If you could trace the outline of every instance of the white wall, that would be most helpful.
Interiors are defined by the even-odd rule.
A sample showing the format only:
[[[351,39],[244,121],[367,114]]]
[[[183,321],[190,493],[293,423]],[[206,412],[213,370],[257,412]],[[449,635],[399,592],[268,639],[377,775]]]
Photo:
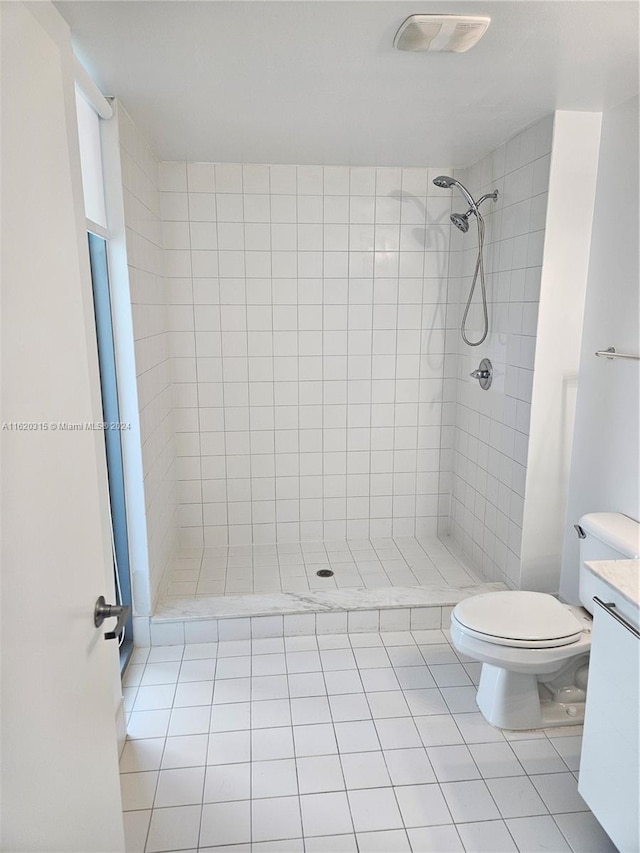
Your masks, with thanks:
[[[531,404],[530,431],[519,578],[514,579],[520,588],[556,594],[559,584],[564,515],[567,501],[570,458],[575,415],[575,392],[580,354],[600,140],[601,113],[558,110],[555,116],[536,346]]]
[[[461,340],[459,329],[476,262],[478,239],[474,219],[467,235],[453,228],[450,291],[447,322],[448,375],[454,377],[449,398],[455,403],[448,410],[454,433],[451,533],[486,579],[505,582],[511,586],[520,585],[520,554],[529,440],[529,426],[552,141],[553,115],[526,129],[470,167],[455,174],[476,198],[498,188],[498,202],[486,201],[481,209],[486,222],[485,262],[489,315],[489,335],[483,344],[472,348]],[[483,332],[479,281],[467,325],[467,337],[477,341]],[[469,375],[484,357],[490,357],[494,370],[493,386],[486,392]],[[466,202],[454,191],[453,210],[465,212]]]
[[[132,318],[140,425],[140,436],[147,540],[148,590],[137,582],[137,567],[134,562],[134,600],[137,616],[149,615],[160,590],[163,576],[174,555],[177,545],[177,503],[175,477],[175,446],[168,332],[167,291],[164,276],[157,159],[146,141],[122,107],[117,105],[126,233],[126,248]]]
[[[637,96],[603,115],[603,121],[580,365],[576,417],[562,560],[561,595],[569,601],[578,601],[578,543],[572,526],[583,513],[595,511],[616,511],[640,519],[640,478],[638,444],[640,432],[639,362],[620,360],[611,361],[595,358],[594,351],[613,346],[620,352],[638,353],[640,348],[638,269],[638,100]]]
[[[180,518],[183,544],[190,546],[424,534],[433,536],[448,513],[448,457],[440,449],[450,447],[450,430],[442,428],[446,287],[451,193],[435,188],[430,179],[441,170],[166,163],[161,167],[162,211],[176,410]]]

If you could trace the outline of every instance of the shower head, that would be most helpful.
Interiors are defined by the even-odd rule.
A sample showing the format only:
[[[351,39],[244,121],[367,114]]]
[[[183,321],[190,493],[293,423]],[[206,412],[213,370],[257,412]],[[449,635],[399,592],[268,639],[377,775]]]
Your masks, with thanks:
[[[433,183],[437,186],[443,188],[450,188],[456,183],[454,179],[448,176],[441,175],[433,179]]]
[[[460,230],[464,233],[468,232],[469,227],[469,223],[468,218],[471,211],[466,214],[453,213],[450,217],[451,222]]]
[[[457,187],[463,195],[471,208],[475,212],[477,209],[476,203],[467,189],[458,181],[452,177],[443,175],[437,177],[433,180],[433,184],[441,188],[449,189],[453,187]]]

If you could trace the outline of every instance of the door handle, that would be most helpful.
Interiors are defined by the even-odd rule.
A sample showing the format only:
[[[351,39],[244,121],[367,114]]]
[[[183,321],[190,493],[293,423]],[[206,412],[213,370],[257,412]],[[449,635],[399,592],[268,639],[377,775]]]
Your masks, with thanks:
[[[106,618],[117,617],[117,622],[113,631],[106,632],[104,636],[105,640],[114,639],[120,636],[123,630],[131,609],[129,605],[107,605],[104,596],[101,596],[97,599],[94,611],[94,625],[99,628]]]

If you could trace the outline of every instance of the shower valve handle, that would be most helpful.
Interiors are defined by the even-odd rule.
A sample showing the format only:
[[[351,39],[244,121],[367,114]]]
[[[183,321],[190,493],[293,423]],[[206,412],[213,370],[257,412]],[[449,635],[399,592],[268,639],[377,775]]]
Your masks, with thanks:
[[[471,377],[478,380],[482,389],[484,390],[488,390],[492,384],[493,372],[493,368],[489,359],[485,358],[480,361],[479,368],[470,373]]]
[[[114,639],[118,637],[122,632],[130,612],[130,606],[126,605],[107,605],[104,596],[101,596],[97,599],[94,611],[94,623],[96,627],[100,627],[105,619],[117,617],[117,622],[115,628],[104,635],[105,640]]]

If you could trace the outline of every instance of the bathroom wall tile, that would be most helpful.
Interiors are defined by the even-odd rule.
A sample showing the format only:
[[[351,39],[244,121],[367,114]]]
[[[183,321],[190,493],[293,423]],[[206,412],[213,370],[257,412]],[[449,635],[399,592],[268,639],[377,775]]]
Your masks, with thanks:
[[[528,437],[537,316],[553,124],[553,116],[549,116],[521,132],[474,165],[460,172],[458,177],[477,196],[499,189],[498,202],[486,201],[483,208],[486,223],[485,258],[492,327],[486,342],[476,350],[468,347],[456,337],[453,344],[457,353],[456,376],[453,387],[456,409],[452,449],[451,536],[487,580],[502,581],[512,588],[520,586],[521,499],[526,481],[526,446]],[[460,325],[475,261],[475,249],[470,251],[468,237],[453,230],[451,245],[446,328],[454,330]],[[494,368],[494,384],[487,394],[468,375],[478,364],[478,357],[490,357]],[[481,315],[472,308],[468,328],[472,340],[481,334]]]
[[[169,336],[173,398],[179,425],[176,467],[191,484],[177,492],[181,544],[188,546],[378,535],[412,535],[447,527],[450,459],[444,456],[434,465],[444,465],[442,481],[434,480],[428,497],[422,490],[422,482],[401,477],[416,470],[419,383],[423,375],[441,398],[444,373],[444,336],[436,333],[446,314],[422,303],[443,298],[423,291],[424,275],[439,281],[446,275],[450,229],[439,222],[450,208],[451,197],[429,193],[430,173],[426,169],[163,163],[162,206],[165,225],[165,274],[170,282],[171,332]],[[335,477],[368,475],[371,461],[374,474],[394,473],[385,489],[386,500],[372,504],[367,486],[360,485],[358,494],[335,493]],[[208,481],[223,480],[235,489],[247,463],[254,481],[245,498],[214,497]],[[288,495],[286,478],[318,476],[320,493]],[[436,459],[439,442],[440,413],[430,417]],[[372,404],[386,407],[383,437]],[[276,487],[267,500],[261,496],[274,476]],[[212,478],[213,459],[227,460]],[[193,312],[194,305],[212,307]]]

